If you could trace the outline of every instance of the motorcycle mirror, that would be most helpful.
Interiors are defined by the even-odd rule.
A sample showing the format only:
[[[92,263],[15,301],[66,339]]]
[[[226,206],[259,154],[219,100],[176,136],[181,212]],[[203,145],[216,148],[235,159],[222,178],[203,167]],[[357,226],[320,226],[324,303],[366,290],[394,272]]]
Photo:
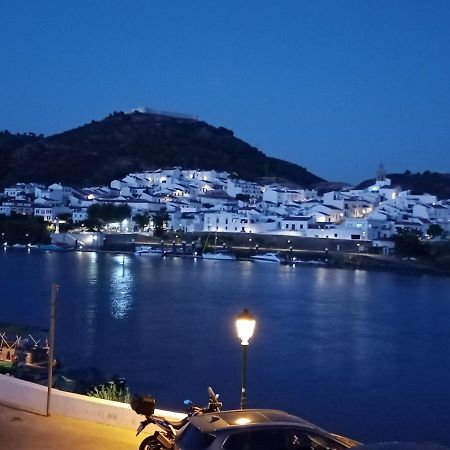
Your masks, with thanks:
[[[211,398],[216,398],[216,395],[213,390],[209,385],[208,388],[208,396]]]
[[[192,401],[188,399],[185,399],[187,400],[183,400],[185,401],[183,402],[185,406],[190,406],[192,403]]]

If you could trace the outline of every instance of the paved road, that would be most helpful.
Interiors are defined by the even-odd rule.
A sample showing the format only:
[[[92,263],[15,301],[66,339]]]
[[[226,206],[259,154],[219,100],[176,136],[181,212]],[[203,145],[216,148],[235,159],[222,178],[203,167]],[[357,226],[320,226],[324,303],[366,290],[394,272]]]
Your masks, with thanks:
[[[140,442],[133,431],[69,418],[57,415],[45,417],[8,408],[0,405],[0,450],[100,450],[104,449],[111,450],[137,450]]]

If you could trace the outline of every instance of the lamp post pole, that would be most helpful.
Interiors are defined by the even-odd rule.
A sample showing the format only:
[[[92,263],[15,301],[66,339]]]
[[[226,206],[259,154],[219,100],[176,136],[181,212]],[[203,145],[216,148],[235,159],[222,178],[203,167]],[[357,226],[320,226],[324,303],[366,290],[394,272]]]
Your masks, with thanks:
[[[59,289],[59,285],[53,283],[52,286],[51,302],[50,315],[50,331],[49,340],[48,363],[48,376],[47,393],[46,412],[46,416],[50,415],[51,392],[52,386],[53,369],[54,351],[54,338],[55,330],[56,302],[57,296]]]
[[[248,345],[242,345],[241,343],[242,353],[242,385],[241,390],[240,409],[246,409],[247,407],[246,385],[247,383],[247,353]]]

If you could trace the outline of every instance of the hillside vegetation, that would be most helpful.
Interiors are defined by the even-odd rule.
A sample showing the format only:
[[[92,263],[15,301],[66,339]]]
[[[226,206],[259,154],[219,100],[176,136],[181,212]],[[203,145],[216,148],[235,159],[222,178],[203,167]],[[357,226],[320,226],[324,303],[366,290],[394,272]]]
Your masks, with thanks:
[[[300,186],[309,187],[323,180],[300,166],[279,159],[268,157],[260,151],[234,136],[232,131],[222,127],[214,127],[205,122],[186,118],[136,112],[127,114],[121,112],[112,114],[100,121],[96,121],[65,132],[47,137],[26,135],[17,136],[0,132],[0,184],[4,186],[20,181],[49,183],[60,182],[75,186],[82,186],[106,184],[131,172],[176,166],[188,168],[224,170],[249,180],[257,180],[261,177],[274,177],[287,180]]]

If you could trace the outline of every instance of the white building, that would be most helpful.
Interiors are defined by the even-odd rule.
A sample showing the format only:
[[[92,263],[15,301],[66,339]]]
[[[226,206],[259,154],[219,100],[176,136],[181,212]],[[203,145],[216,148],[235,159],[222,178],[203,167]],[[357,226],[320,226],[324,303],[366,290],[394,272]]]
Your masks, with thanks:
[[[303,189],[299,190],[290,189],[277,185],[266,185],[263,189],[263,200],[266,201],[278,204],[288,204],[296,202],[303,202],[318,198],[317,197],[317,191],[313,190],[307,190]]]
[[[251,198],[261,198],[261,186],[256,183],[243,180],[232,179],[228,179],[226,186],[226,191],[229,196],[234,198],[239,194],[247,195]]]
[[[294,235],[306,236],[309,225],[315,223],[314,219],[309,216],[288,216],[281,219],[280,224],[280,230],[281,230],[288,234],[290,233]]]

